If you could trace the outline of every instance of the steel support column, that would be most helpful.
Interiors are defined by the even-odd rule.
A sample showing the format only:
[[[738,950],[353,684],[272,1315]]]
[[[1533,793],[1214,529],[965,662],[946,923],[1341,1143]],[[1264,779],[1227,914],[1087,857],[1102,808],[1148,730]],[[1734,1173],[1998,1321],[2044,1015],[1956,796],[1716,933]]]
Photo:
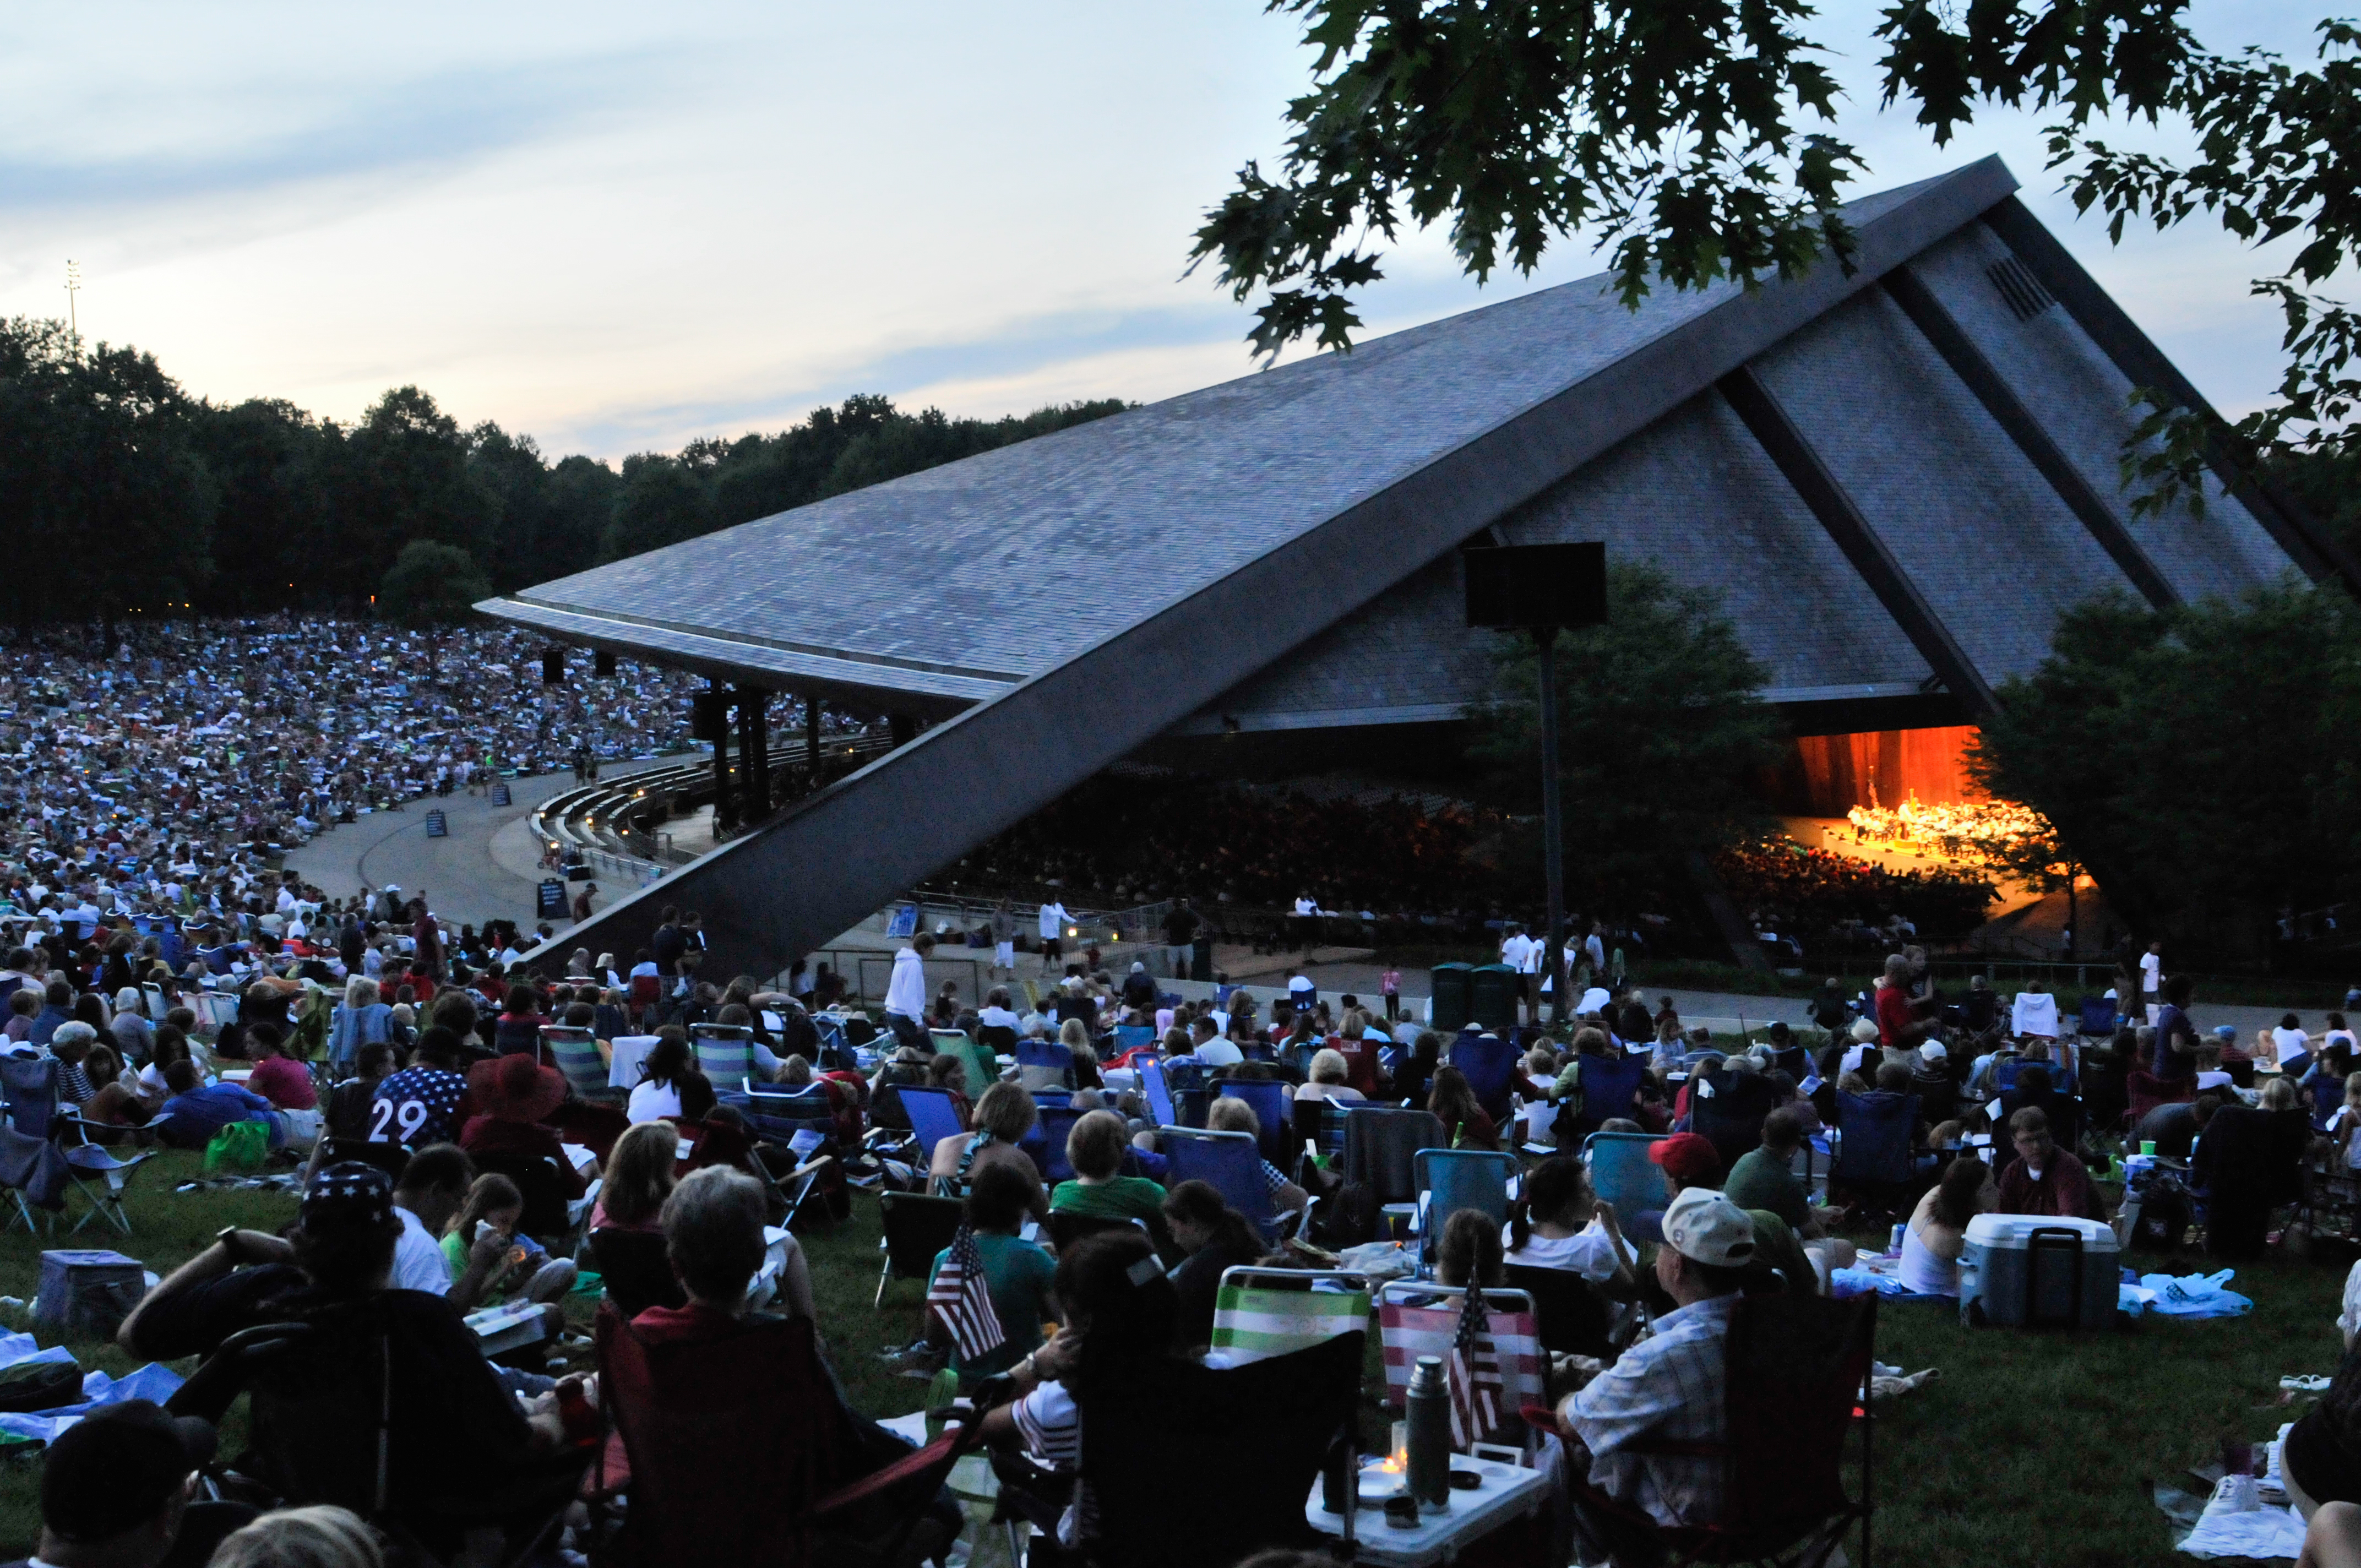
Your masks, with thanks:
[[[1989,685],[1840,484],[1750,367],[1741,367],[1716,383],[1719,390],[1877,598],[1947,687],[1977,722],[1997,710],[1997,705]]]
[[[2160,609],[2180,605],[2181,598],[2137,543],[2111,506],[2077,469],[1910,265],[1905,264],[1881,280],[1884,289],[2105,552],[2151,604]]]

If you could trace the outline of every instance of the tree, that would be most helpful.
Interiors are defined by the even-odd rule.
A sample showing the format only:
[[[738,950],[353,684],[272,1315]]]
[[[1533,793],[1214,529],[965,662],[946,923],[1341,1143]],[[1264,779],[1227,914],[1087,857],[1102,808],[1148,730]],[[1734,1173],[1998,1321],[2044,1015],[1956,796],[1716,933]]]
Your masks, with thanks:
[[[204,599],[207,609],[236,614],[259,613],[291,601],[289,583],[302,583],[313,567],[311,553],[327,515],[323,447],[342,435],[285,400],[257,399],[230,407],[201,406],[192,425],[194,448],[210,471],[218,499],[212,550],[214,575]]]
[[[330,461],[328,525],[319,564],[320,581],[336,598],[356,606],[377,587],[408,543],[422,539],[469,550],[489,545],[499,514],[499,499],[470,472],[468,441],[456,423],[416,386],[402,386],[384,394],[339,444],[325,449]]]
[[[2154,444],[2127,447],[2127,464],[2155,483],[2144,504],[2197,499],[2207,452],[2240,468],[2353,444],[2361,323],[2345,306],[2310,291],[2352,261],[2361,225],[2352,160],[2361,129],[2361,34],[2351,22],[2322,21],[2317,62],[2304,69],[2262,50],[2209,50],[2182,22],[2187,0],[1890,1],[1869,38],[1813,38],[1803,0],[1270,0],[1268,8],[1299,16],[1315,59],[1312,89],[1286,107],[1290,140],[1276,180],[1250,161],[1197,233],[1191,267],[1209,259],[1237,300],[1265,293],[1249,342],[1268,356],[1309,334],[1325,348],[1350,347],[1356,292],[1381,277],[1380,256],[1406,225],[1444,225],[1464,269],[1481,280],[1504,262],[1529,273],[1550,245],[1582,230],[1606,248],[1622,298],[1632,305],[1661,282],[1684,290],[1793,275],[1829,251],[1844,262],[1851,245],[1838,206],[1865,163],[1837,135],[1837,90],[1822,55],[1878,49],[1885,104],[1911,105],[1938,145],[1947,145],[1985,103],[2056,114],[2048,148],[2080,206],[2106,214],[2112,236],[2136,219],[2169,227],[2202,211],[2249,242],[2296,235],[2303,242],[2290,271],[2253,284],[2282,307],[2289,360],[2278,400],[2227,431],[2207,430],[2150,391]],[[2107,143],[2092,133],[2105,117],[2185,122],[2199,148],[2186,164]]]
[[[2361,712],[2361,674],[2345,651],[2361,632],[2361,613],[2342,591],[2301,587],[2160,610],[2116,596],[2092,600],[2062,617],[2051,653],[2032,674],[2008,682],[1969,760],[1972,775],[1989,794],[2031,804],[2053,824],[2063,857],[2092,868],[2115,913],[2130,924],[2235,959],[2259,957],[2282,908],[2313,909],[2349,894],[2361,865],[2361,798],[2348,739]]]
[[[1653,567],[1610,565],[1608,623],[1562,633],[1557,650],[1568,890],[1587,900],[1680,871],[1689,852],[1708,850],[1775,828],[1747,784],[1750,771],[1776,763],[1784,733],[1775,713],[1758,695],[1768,674],[1745,651],[1710,590],[1679,587]],[[1471,758],[1490,767],[1508,797],[1538,808],[1539,757],[1538,660],[1529,638],[1502,638],[1496,693],[1471,713]]]
[[[464,620],[474,604],[492,595],[490,584],[472,556],[463,549],[426,540],[414,540],[405,545],[383,578],[378,598],[380,616],[415,629],[435,628]]]

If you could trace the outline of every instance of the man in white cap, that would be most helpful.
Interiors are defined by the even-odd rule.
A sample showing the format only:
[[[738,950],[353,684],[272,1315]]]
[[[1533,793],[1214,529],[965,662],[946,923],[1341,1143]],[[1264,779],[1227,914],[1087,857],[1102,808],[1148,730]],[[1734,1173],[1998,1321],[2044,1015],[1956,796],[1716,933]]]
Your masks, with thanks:
[[[1633,1446],[1725,1442],[1726,1341],[1733,1308],[1757,1245],[1754,1222],[1720,1190],[1694,1185],[1682,1190],[1662,1215],[1664,1242],[1655,1255],[1656,1277],[1679,1309],[1655,1321],[1653,1332],[1560,1403],[1559,1426],[1568,1443],[1568,1463],[1586,1467],[1590,1486],[1652,1516],[1663,1527],[1719,1523],[1724,1511],[1725,1459],[1631,1452]],[[1585,1509],[1580,1521],[1602,1549],[1614,1546],[1612,1522]]]

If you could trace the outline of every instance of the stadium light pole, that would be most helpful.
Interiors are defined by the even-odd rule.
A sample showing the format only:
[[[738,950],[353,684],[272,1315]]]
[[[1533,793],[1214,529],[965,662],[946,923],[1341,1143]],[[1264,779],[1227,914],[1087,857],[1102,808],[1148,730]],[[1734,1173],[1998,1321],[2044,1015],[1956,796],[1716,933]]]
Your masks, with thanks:
[[[75,339],[78,353],[78,294],[82,286],[81,274],[78,262],[70,258],[66,264],[66,279],[64,289],[69,298],[70,318],[70,334]]]
[[[1483,544],[1464,549],[1461,554],[1466,582],[1466,620],[1468,626],[1532,632],[1538,654],[1548,969],[1552,996],[1550,1026],[1556,1029],[1566,1018],[1568,981],[1564,956],[1565,914],[1559,721],[1554,650],[1562,630],[1603,624],[1607,618],[1604,543],[1593,543],[1521,545]]]

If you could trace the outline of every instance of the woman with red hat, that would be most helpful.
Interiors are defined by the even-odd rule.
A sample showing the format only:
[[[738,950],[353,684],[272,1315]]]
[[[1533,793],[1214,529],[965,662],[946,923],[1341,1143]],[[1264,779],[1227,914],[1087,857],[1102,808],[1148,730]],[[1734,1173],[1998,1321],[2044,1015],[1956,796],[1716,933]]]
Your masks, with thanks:
[[[472,1154],[493,1153],[518,1154],[554,1161],[569,1197],[581,1197],[586,1188],[585,1177],[565,1156],[558,1132],[543,1123],[566,1100],[568,1090],[563,1075],[555,1069],[541,1065],[531,1054],[512,1054],[479,1062],[469,1072],[469,1091],[478,1113],[465,1124],[460,1140],[461,1147]]]

